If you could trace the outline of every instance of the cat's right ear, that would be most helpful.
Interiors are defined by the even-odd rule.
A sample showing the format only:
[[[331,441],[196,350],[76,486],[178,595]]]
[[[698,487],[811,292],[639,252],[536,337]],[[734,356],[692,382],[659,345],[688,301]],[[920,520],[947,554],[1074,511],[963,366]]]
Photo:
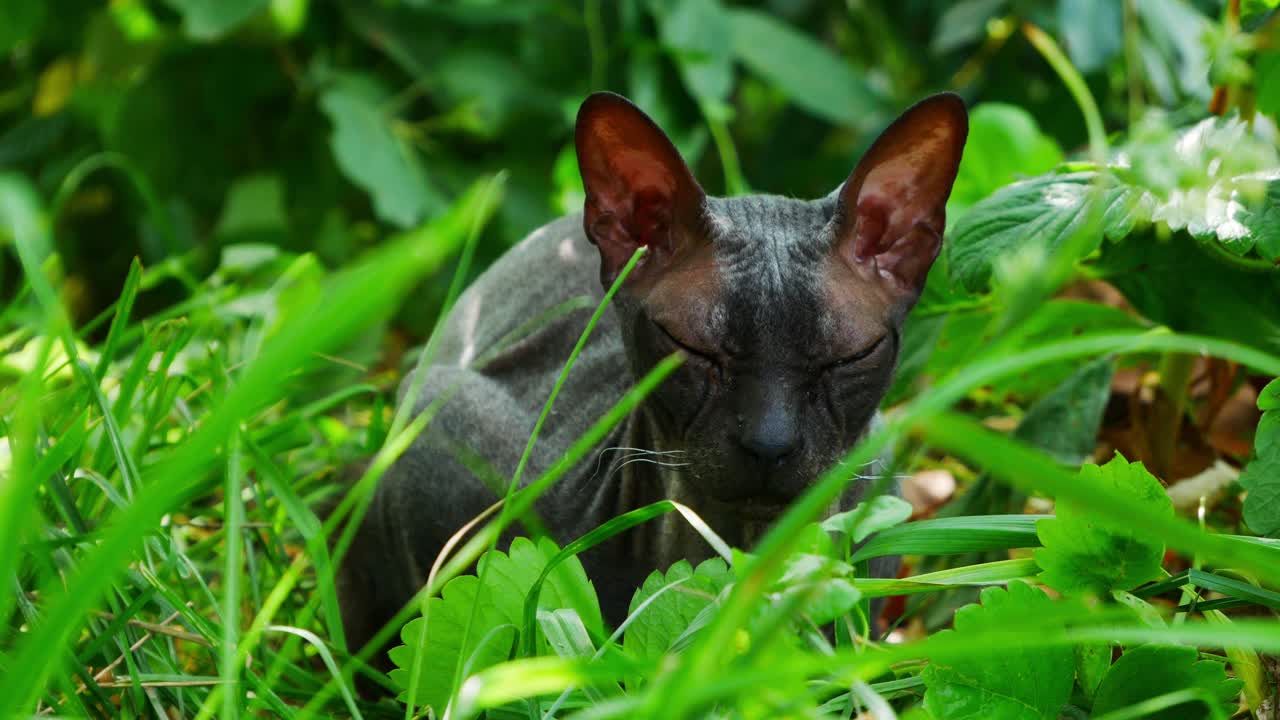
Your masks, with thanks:
[[[620,95],[602,92],[589,95],[578,112],[575,135],[577,158],[586,193],[583,224],[587,237],[598,247],[601,258],[601,280],[607,287],[640,245],[650,248],[643,264],[650,267],[663,265],[678,250],[692,224],[700,213],[706,196],[668,137],[645,113]]]

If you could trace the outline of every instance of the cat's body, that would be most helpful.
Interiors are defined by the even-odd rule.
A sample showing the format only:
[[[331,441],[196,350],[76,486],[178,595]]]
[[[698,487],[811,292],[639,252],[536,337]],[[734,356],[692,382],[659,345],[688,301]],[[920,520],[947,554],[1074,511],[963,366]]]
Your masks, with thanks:
[[[941,241],[941,213],[963,142],[963,106],[952,97],[917,106],[888,130],[844,186],[824,199],[806,201],[770,196],[723,199],[704,196],[663,134],[637,110],[616,96],[592,96],[579,116],[578,151],[588,195],[586,213],[558,220],[538,230],[495,263],[461,296],[441,332],[432,365],[407,378],[401,391],[420,383],[415,410],[444,398],[427,431],[386,474],[340,575],[339,590],[349,643],[359,648],[420,588],[437,553],[458,528],[494,502],[513,473],[543,405],[596,304],[638,244],[650,249],[599,323],[568,377],[522,475],[527,483],[547,469],[659,359],[682,349],[687,363],[540,500],[535,509],[556,541],[563,545],[617,515],[663,498],[689,505],[732,546],[748,548],[793,499],[865,433],[889,384],[903,322]],[[581,556],[609,622],[621,622],[633,592],[648,574],[684,559],[696,562],[712,554],[705,541],[674,513],[629,531]],[[849,468],[852,480],[840,504],[856,502],[874,468]],[[908,181],[927,186],[927,204],[908,197],[894,205]],[[494,471],[483,481],[472,471],[482,465]],[[930,152],[919,157],[912,138]]]

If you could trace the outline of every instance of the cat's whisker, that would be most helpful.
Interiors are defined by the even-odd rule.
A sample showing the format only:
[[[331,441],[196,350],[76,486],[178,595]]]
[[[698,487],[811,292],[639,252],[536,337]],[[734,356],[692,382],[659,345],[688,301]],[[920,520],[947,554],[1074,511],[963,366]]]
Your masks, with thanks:
[[[650,458],[641,456],[642,457],[629,457],[619,464],[610,474],[606,481],[623,470],[628,465],[636,463],[647,463],[661,467],[670,468],[680,468],[689,466],[692,463],[676,463],[664,462]]]
[[[610,446],[601,449],[597,456],[597,462],[592,474],[593,479],[599,472],[606,453],[611,452],[621,452],[632,453],[629,455],[623,455],[623,464],[631,457],[638,455],[646,456],[651,455],[665,457],[670,456],[674,458],[680,458],[688,453],[684,450],[654,450],[650,449],[625,446]]]

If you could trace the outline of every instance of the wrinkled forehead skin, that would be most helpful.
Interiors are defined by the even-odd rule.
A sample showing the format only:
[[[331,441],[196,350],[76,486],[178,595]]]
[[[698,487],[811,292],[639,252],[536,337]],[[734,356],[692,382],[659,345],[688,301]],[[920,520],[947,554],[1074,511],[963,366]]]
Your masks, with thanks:
[[[647,292],[650,315],[662,326],[677,329],[693,340],[723,350],[742,365],[807,366],[829,358],[833,348],[856,352],[869,336],[877,336],[893,320],[885,309],[893,305],[881,283],[868,282],[833,253],[835,193],[828,197],[810,201],[771,196],[706,199],[699,235]]]

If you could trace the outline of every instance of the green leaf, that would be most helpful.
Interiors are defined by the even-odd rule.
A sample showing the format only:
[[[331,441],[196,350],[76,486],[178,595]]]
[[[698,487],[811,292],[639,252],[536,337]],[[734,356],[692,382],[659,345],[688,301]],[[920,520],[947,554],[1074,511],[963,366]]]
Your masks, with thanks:
[[[1145,534],[1135,534],[1132,529],[1106,523],[1095,515],[1068,502],[1059,501],[1056,517],[1037,522],[1037,532],[1044,547],[1036,551],[1036,560],[1043,570],[1040,580],[1063,593],[1088,592],[1104,596],[1112,590],[1130,590],[1151,579],[1160,572],[1164,549],[1163,543]],[[1160,483],[1141,463],[1130,463],[1118,454],[1104,466],[1086,465],[1080,470],[1081,476],[1141,501],[1152,516],[1172,517],[1172,504]]]
[[[1276,378],[1267,384],[1260,393],[1257,403],[1258,408],[1265,412],[1275,410],[1280,410],[1280,378]],[[1280,443],[1280,437],[1276,440]]]
[[[431,184],[415,150],[393,131],[392,118],[383,110],[389,96],[371,76],[349,76],[336,83],[322,94],[319,104],[333,125],[330,144],[339,167],[350,180],[364,189],[372,196],[375,211],[379,217],[401,228],[413,226],[442,208],[443,201]]]
[[[1075,465],[1090,457],[1093,452],[1110,392],[1114,368],[1112,359],[1103,358],[1084,365],[1047,395],[1032,405],[1013,434],[1018,439],[1038,447],[1064,464]]]
[[[1040,245],[1047,257],[1055,254],[1085,220],[1086,202],[1099,175],[1091,170],[1061,174],[1048,174],[1014,183],[996,192],[961,217],[944,246],[947,252],[952,279],[972,292],[986,289],[998,258],[1009,256],[1031,244]],[[1102,179],[1101,201],[1104,207],[1103,232],[1108,239],[1124,238],[1138,225],[1148,221],[1151,211],[1143,193],[1133,188],[1123,185],[1107,174]],[[1086,254],[1096,248],[1102,238],[1098,237],[1092,246],[1084,249]]]
[[[280,177],[273,175],[256,175],[237,180],[228,190],[220,219],[214,234],[224,241],[241,242],[257,242],[273,241],[279,243],[288,229],[288,220],[285,208],[285,189]]]
[[[1257,255],[1270,262],[1280,261],[1280,159],[1273,145],[1240,120],[1212,118],[1176,131],[1154,123],[1139,127],[1114,164],[1100,170],[1046,174],[1009,185],[973,206],[956,224],[946,245],[951,278],[973,292],[985,289],[998,261],[1035,245],[1051,257],[1084,221],[1093,183],[1098,183],[1103,212],[1101,237],[1081,249],[1082,257],[1096,250],[1103,237],[1117,242],[1154,223],[1185,233],[1231,257]],[[1151,254],[1144,246],[1144,259]]]
[[[588,661],[595,655],[596,649],[582,620],[574,610],[565,608],[552,611],[538,610],[537,615],[537,622],[550,647],[558,657],[567,659],[580,658]],[[583,688],[587,695],[595,702],[605,701],[608,696],[621,694],[621,689],[615,682],[600,686]]]
[[[746,9],[735,9],[728,12],[732,28],[733,53],[745,66],[774,86],[802,109],[839,125],[867,129],[877,121],[876,114],[883,108],[883,103],[861,74],[832,51],[765,12]]]
[[[1177,331],[1224,338],[1280,354],[1280,284],[1273,273],[1240,270],[1181,232],[1162,242],[1147,234],[1122,243],[1107,243],[1097,261],[1097,267],[1107,278],[1144,317]]]
[[[1207,101],[1212,91],[1209,85],[1209,52],[1204,39],[1213,22],[1185,0],[1137,0],[1136,7],[1141,24],[1150,40],[1161,64],[1160,71],[1171,75],[1175,73],[1178,87],[1184,96]],[[1170,96],[1170,102],[1180,99]]]
[[[821,523],[822,528],[831,532],[839,532],[850,536],[854,542],[861,542],[873,533],[906,522],[911,516],[913,510],[910,503],[898,497],[890,495],[880,495],[867,502],[859,503],[854,509],[833,515]]]
[[[215,40],[233,30],[258,12],[266,8],[269,0],[168,0],[183,16],[183,27],[186,34],[193,39],[206,41]]]
[[[651,574],[633,597],[628,613],[634,613],[641,604],[664,587],[674,582],[683,581],[680,585],[662,595],[631,621],[625,632],[623,648],[631,656],[641,662],[655,660],[667,652],[674,641],[682,635],[696,617],[713,602],[719,592],[734,581],[733,573],[721,558],[713,558],[700,563],[695,570],[687,561],[678,561],[664,574],[658,571]]]
[[[1280,450],[1254,459],[1246,467],[1239,480],[1241,484],[1248,492],[1244,504],[1244,520],[1251,530],[1262,535],[1274,535],[1280,532]],[[1272,424],[1280,428],[1280,421]],[[1280,447],[1280,439],[1277,439],[1277,447]]]
[[[1239,680],[1227,679],[1223,663],[1207,660],[1197,662],[1198,654],[1195,648],[1182,646],[1143,645],[1127,651],[1116,661],[1099,686],[1093,710],[1095,716],[1124,709],[1138,703],[1171,693],[1190,690],[1202,694],[1201,702],[1189,702],[1163,709],[1154,715],[1164,720],[1200,720],[1208,715],[1204,702],[1217,703],[1224,717],[1234,713],[1234,699],[1243,684]]]
[[[407,623],[401,631],[402,645],[392,649],[389,655],[398,668],[390,673],[391,679],[407,692],[416,652],[421,652],[416,695],[417,701],[441,713],[451,694],[454,673],[460,662],[472,674],[507,659],[515,646],[522,617],[524,598],[546,564],[558,551],[553,542],[544,538],[536,544],[527,538],[515,538],[507,554],[498,551],[482,556],[479,567],[492,563],[486,576],[489,586],[482,589],[477,575],[460,576],[446,584],[439,597],[429,599],[427,619],[419,618]],[[554,569],[542,587],[538,607],[550,610],[565,608],[573,609],[580,620],[598,625],[587,629],[599,632],[598,620],[600,612],[595,595],[576,556],[566,560]],[[589,597],[589,607],[574,607],[573,597]]]
[[[7,56],[16,45],[34,38],[45,18],[46,4],[42,2],[30,2],[30,0],[0,0],[0,17],[4,17],[4,22],[0,24],[0,56]]]
[[[1258,109],[1263,112],[1274,117],[1280,114],[1280,51],[1274,50],[1266,50],[1258,53],[1255,62],[1255,79]]]
[[[1122,30],[1123,26],[1121,4],[1111,0],[1059,0],[1057,9],[1058,23],[1069,57],[1081,73],[1090,73],[1102,69],[1122,48]]]
[[[1041,132],[1033,116],[1018,106],[1000,103],[981,103],[970,112],[969,131],[962,159],[947,207],[948,217],[959,218],[959,213],[1008,184],[1025,177],[1037,175],[1049,171],[1062,161],[1062,152],[1053,138]]]
[[[1112,646],[1108,643],[1080,643],[1073,648],[1078,683],[1086,698],[1092,700],[1110,667],[1112,655]]]
[[[1069,699],[1074,677],[1074,661],[1070,647],[1036,647],[1002,643],[999,650],[977,654],[963,662],[934,662],[925,669],[923,675],[927,688],[924,705],[933,717],[943,720],[1037,720],[1056,717],[1059,710]],[[972,637],[975,647],[983,647],[983,630],[1039,612],[1054,610],[1054,604],[1043,591],[1021,582],[1013,582],[1008,589],[988,588],[981,593],[981,605],[968,605],[955,612],[955,630],[944,631],[937,636],[953,633]]]
[[[733,42],[729,16],[719,0],[680,0],[669,10],[657,13],[660,38],[665,46],[673,53],[687,88],[694,97],[704,102],[722,103],[727,99],[734,82],[732,55]]]
[[[821,581],[797,583],[784,590],[780,602],[785,604],[789,596],[804,595],[804,600],[797,611],[817,625],[825,625],[850,612],[857,604],[862,597],[861,592],[850,581],[843,578],[828,578]]]
[[[986,35],[988,22],[1009,4],[1009,0],[962,0],[951,4],[937,20],[930,48],[937,54],[946,53],[977,41]]]

